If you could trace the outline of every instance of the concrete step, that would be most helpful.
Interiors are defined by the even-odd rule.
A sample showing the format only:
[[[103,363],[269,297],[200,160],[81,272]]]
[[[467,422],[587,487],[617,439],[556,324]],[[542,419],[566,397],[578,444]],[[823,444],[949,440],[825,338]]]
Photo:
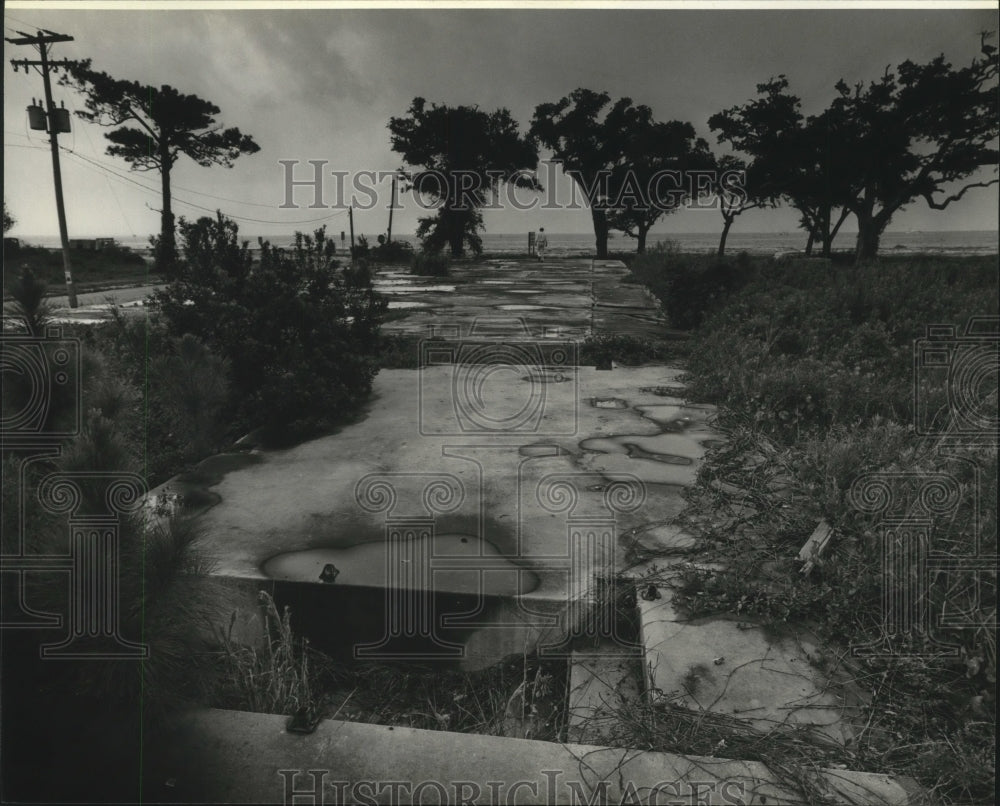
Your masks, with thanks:
[[[670,587],[658,585],[659,598],[639,597],[640,625],[650,702],[744,720],[747,726],[763,733],[783,728],[803,730],[821,744],[832,741],[843,746],[853,738],[849,719],[856,711],[860,697],[845,696],[814,663],[821,653],[818,646],[804,637],[779,638],[751,623],[722,616],[687,620],[673,607]]]
[[[788,776],[779,779],[765,764],[578,744],[565,744],[325,720],[308,736],[285,732],[286,716],[204,709],[190,712],[177,720],[170,731],[147,740],[145,748],[144,802],[309,803],[494,803],[527,804],[696,802],[710,806],[739,803],[769,806],[816,803],[817,795],[844,806],[900,806],[920,803],[911,782],[890,776],[837,770],[795,771],[810,783],[806,792]]]
[[[610,745],[618,744],[623,732],[621,720],[622,712],[641,703],[642,653],[637,649],[630,649],[609,639],[604,639],[592,647],[574,650],[570,659],[568,703],[568,737],[571,742]]]

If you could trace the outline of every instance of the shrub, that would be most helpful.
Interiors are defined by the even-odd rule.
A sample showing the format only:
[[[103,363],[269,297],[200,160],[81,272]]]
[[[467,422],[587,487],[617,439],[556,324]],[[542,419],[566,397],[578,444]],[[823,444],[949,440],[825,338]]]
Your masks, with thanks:
[[[665,350],[658,342],[626,334],[599,334],[587,336],[581,346],[579,359],[581,364],[610,369],[612,361],[627,365],[636,365],[664,358]]]
[[[371,251],[371,249],[368,241],[365,235],[359,235],[356,242],[350,249],[350,252],[352,259],[363,258],[368,256]]]
[[[410,273],[414,275],[442,277],[450,276],[450,259],[440,252],[421,251],[413,255],[410,266]]]
[[[673,242],[659,242],[653,249],[635,257],[631,267],[632,276],[647,285],[662,304],[671,325],[679,329],[691,329],[697,327],[708,312],[718,307],[731,294],[749,281],[755,265],[746,252],[739,253],[734,262],[721,261],[714,257],[682,254]]]
[[[51,313],[50,307],[45,301],[48,285],[46,281],[24,266],[10,286],[10,294],[14,298],[13,311],[14,315],[21,318],[29,333],[34,336],[41,336]]]
[[[694,336],[688,367],[688,394],[697,401],[721,403],[719,417],[729,436],[726,447],[712,452],[686,496],[691,506],[681,521],[702,528],[706,553],[726,558],[724,571],[681,568],[676,603],[695,615],[725,611],[759,618],[769,625],[791,621],[808,624],[834,644],[860,646],[887,640],[883,601],[913,596],[910,575],[881,578],[885,515],[861,512],[851,499],[852,485],[865,473],[886,473],[887,499],[911,510],[917,481],[947,474],[958,493],[953,511],[927,514],[934,556],[954,559],[996,555],[996,444],[934,440],[913,432],[914,371],[913,341],[935,322],[962,326],[969,316],[997,315],[996,256],[983,258],[899,259],[861,266],[760,265],[747,284],[707,316]],[[864,731],[857,738],[856,768],[913,776],[947,803],[993,803],[993,768],[981,749],[995,746],[994,696],[996,669],[995,611],[996,589],[992,575],[956,570],[927,576],[924,606],[933,619],[933,639],[961,647],[958,658],[930,657],[931,644],[914,645],[928,654],[913,662],[903,657],[870,658],[854,669],[859,678],[880,680]],[[821,517],[835,529],[832,541],[809,575],[800,574],[796,555]],[[929,377],[934,399],[923,407],[943,415],[937,425],[948,426],[947,390]],[[890,636],[902,649],[906,636]],[[983,384],[976,393],[996,395]],[[713,483],[724,479],[729,491]]]
[[[273,438],[303,438],[335,425],[355,413],[369,393],[377,367],[378,331],[387,303],[371,286],[369,271],[340,272],[333,258],[335,247],[322,228],[311,237],[298,232],[291,251],[274,248],[262,240],[259,262],[253,260],[245,242],[239,243],[237,225],[221,216],[180,223],[184,257],[175,280],[155,295],[172,336],[195,335],[228,363],[231,377],[230,405],[234,424],[243,430],[264,426]]]
[[[406,264],[410,263],[414,255],[413,246],[406,241],[394,241],[385,242],[380,244],[372,250],[372,257],[382,263],[399,263]]]

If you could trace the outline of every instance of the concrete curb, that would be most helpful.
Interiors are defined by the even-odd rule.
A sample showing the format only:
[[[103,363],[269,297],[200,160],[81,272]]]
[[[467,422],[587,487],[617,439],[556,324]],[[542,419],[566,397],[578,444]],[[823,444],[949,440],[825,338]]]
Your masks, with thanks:
[[[833,770],[792,770],[781,780],[762,763],[445,732],[326,720],[309,736],[285,732],[286,717],[224,710],[198,710],[185,714],[169,732],[145,747],[144,799],[150,802],[306,803],[518,803],[674,803],[787,805],[814,803],[818,791],[838,804],[863,806],[917,804],[923,802],[910,793],[911,783],[887,775]],[[806,792],[788,782],[792,779],[808,782]]]

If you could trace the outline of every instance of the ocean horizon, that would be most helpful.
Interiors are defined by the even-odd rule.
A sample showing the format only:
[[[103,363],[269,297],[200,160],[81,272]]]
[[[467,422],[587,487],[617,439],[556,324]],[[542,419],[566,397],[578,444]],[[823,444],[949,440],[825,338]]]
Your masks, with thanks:
[[[885,232],[881,241],[881,253],[886,254],[930,254],[971,255],[1000,253],[1000,230],[949,230],[932,231]],[[788,232],[731,232],[727,241],[727,253],[735,254],[742,251],[757,255],[770,254],[786,251],[804,251],[807,237],[803,231]],[[648,236],[647,249],[660,242],[673,242],[682,252],[695,253],[716,252],[720,237],[720,232],[674,233]],[[572,254],[596,254],[594,234],[572,233],[548,233],[548,253],[553,256]],[[488,253],[513,254],[527,252],[528,233],[483,233],[483,250]],[[292,245],[293,235],[258,235],[250,233],[243,237],[256,249],[258,236],[279,247]],[[23,243],[54,249],[60,248],[59,236],[15,236]],[[122,245],[138,251],[149,250],[149,236],[112,236]],[[635,251],[636,239],[616,234],[609,241],[609,251],[614,252]],[[856,233],[842,233],[834,242],[834,251],[852,251]],[[418,246],[418,240],[412,235],[397,235],[395,239]],[[372,246],[376,244],[378,233],[356,233],[356,239],[364,235]],[[330,231],[339,248],[346,248],[349,238],[340,241],[339,232]],[[70,234],[71,239],[84,239],[104,236]]]

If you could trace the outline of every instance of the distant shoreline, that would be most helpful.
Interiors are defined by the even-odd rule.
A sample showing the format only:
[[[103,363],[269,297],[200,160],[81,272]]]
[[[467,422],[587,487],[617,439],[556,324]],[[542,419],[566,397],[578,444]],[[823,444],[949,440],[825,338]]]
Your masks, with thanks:
[[[945,230],[925,231],[886,232],[881,239],[880,255],[985,255],[1000,254],[1000,230]],[[727,254],[736,254],[742,251],[755,255],[771,255],[782,252],[804,252],[807,238],[803,231],[787,232],[731,232],[727,241]],[[720,232],[680,233],[647,236],[647,249],[653,249],[658,242],[668,242],[683,253],[696,254],[714,253],[718,247]],[[554,257],[583,256],[596,254],[594,234],[568,233],[549,233],[549,253]],[[482,233],[484,254],[511,255],[528,253],[528,233],[486,233]],[[280,249],[291,245],[294,232],[281,235],[259,235],[248,232],[241,240],[247,241],[251,250],[256,252],[258,236]],[[115,241],[140,255],[152,256],[148,238],[136,236],[120,236]],[[24,245],[32,245],[58,251],[60,247],[58,236],[14,236]],[[608,241],[609,252],[635,252],[636,239],[617,234]],[[842,232],[833,244],[834,252],[845,253],[853,251],[856,234]],[[346,253],[348,242],[335,237],[338,233],[333,233],[338,253]],[[416,238],[410,235],[395,238],[420,248]],[[378,234],[365,234],[368,244],[375,246]],[[73,237],[86,240],[86,236]]]

